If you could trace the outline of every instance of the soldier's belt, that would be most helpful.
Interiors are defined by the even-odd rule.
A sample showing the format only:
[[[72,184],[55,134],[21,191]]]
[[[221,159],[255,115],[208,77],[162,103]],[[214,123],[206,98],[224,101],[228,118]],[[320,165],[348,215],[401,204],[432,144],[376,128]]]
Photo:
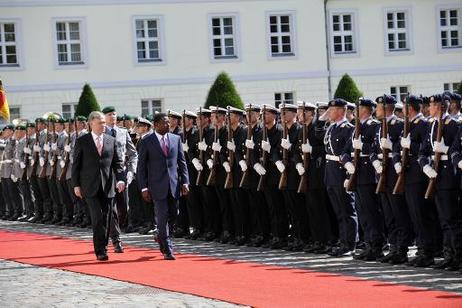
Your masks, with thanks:
[[[378,158],[381,159],[383,159],[383,154],[381,153],[382,154],[378,154]],[[388,158],[392,158],[393,156],[393,154],[392,153],[388,153]]]
[[[340,161],[340,157],[338,156],[327,154],[326,155],[326,160],[336,161],[338,162]]]
[[[449,159],[448,155],[441,155],[440,158],[441,161],[447,161]],[[435,159],[435,155],[433,155],[431,157],[433,161]]]
[[[367,154],[362,154],[362,153],[358,156],[361,157],[368,157],[371,155]],[[353,151],[351,154],[352,158],[353,157],[355,153]]]
[[[11,160],[4,160],[0,162],[0,163],[5,164],[9,164],[14,162]]]

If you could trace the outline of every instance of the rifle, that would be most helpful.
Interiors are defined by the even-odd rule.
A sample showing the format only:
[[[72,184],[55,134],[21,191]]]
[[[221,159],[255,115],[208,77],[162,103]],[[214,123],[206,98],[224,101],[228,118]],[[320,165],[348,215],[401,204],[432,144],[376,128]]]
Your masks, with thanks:
[[[57,158],[58,154],[57,153],[58,149],[55,149],[52,158],[53,165],[51,166],[52,168],[50,176],[50,179],[52,179],[56,178],[57,166]],[[52,144],[56,144],[57,142],[57,140],[55,128],[55,121],[52,122],[53,131],[53,135]]]
[[[228,173],[227,174],[224,187],[225,189],[229,189],[233,188],[233,176],[232,169],[234,162],[235,155],[234,151],[232,151],[228,149],[228,160],[230,167],[230,172]],[[230,143],[232,139],[233,141],[233,133],[231,125],[230,112],[230,107],[228,106],[227,120],[228,132],[228,137],[227,139]]]
[[[249,172],[250,164],[251,149],[247,148],[246,149],[245,160],[247,167],[246,171],[244,172],[243,172],[241,180],[239,186],[241,188],[247,185],[248,183],[248,176]],[[247,112],[248,125],[247,126],[247,140],[251,140],[252,138],[251,114],[252,110],[252,105],[250,104],[248,109]]]
[[[397,181],[395,185],[393,190],[393,194],[401,194],[404,192],[405,184],[405,169],[407,165],[408,161],[409,153],[409,149],[405,148],[402,149],[401,164],[402,167],[401,171],[398,176]],[[403,137],[405,138],[408,136],[409,132],[409,114],[408,116],[409,108],[408,102],[409,100],[409,94],[408,92],[405,102],[404,110],[405,114],[404,115],[404,122]]]
[[[220,154],[221,153],[217,151],[213,151],[213,166],[210,171],[209,176],[207,180],[207,185],[210,186],[215,185],[216,179],[216,166],[218,163],[218,159]],[[215,124],[214,129],[214,142],[215,144],[218,140],[218,126],[219,125]],[[216,107],[216,112],[215,114],[217,119],[218,115],[218,107]]]
[[[361,150],[355,149],[354,148],[353,160],[353,164],[355,168],[355,172],[349,177],[346,189],[348,191],[354,191],[356,188],[357,168],[359,160],[361,154]],[[359,138],[361,133],[360,129],[359,106],[359,99],[356,103],[355,116],[355,124],[354,139],[358,139]]]
[[[266,105],[263,105],[262,116],[263,125],[262,128],[263,129],[262,134],[262,141],[267,141],[268,137],[266,123]],[[260,150],[262,151],[260,160],[263,167],[264,168],[266,168],[267,156],[267,152],[262,149]],[[263,191],[263,187],[265,179],[265,175],[260,175],[259,182],[258,181],[257,191]]]
[[[287,177],[288,157],[288,150],[284,149],[283,150],[283,156],[282,160],[285,167],[286,167],[284,171],[281,174],[278,187],[281,191],[287,187]],[[283,139],[287,139],[288,133],[287,122],[286,124],[285,117],[286,113],[285,108],[285,104],[283,104],[282,111],[281,119],[281,123],[283,123]]]
[[[200,186],[202,181],[202,170],[199,170],[197,174],[196,183],[197,186]],[[202,142],[203,140],[203,125],[202,120],[199,126],[199,142]],[[199,160],[203,167],[203,165],[204,155],[202,150],[199,150]],[[199,112],[199,116],[202,116],[202,107],[200,107]]]
[[[441,102],[437,103],[439,104],[440,113],[438,117],[438,126],[436,142],[441,142],[443,135],[443,130],[444,126],[443,119],[442,103]],[[436,178],[430,178],[429,181],[426,192],[425,193],[425,199],[427,199],[433,196],[435,188],[436,182]],[[433,162],[433,169],[437,171],[438,172],[440,162],[442,154],[443,153],[437,152],[435,152],[435,156]]]
[[[66,176],[70,162],[70,153],[65,151],[65,164],[61,171],[59,178],[60,181],[64,181],[66,178]],[[69,128],[68,137],[66,143],[67,146],[71,144],[71,135],[70,130]],[[74,130],[75,136],[77,139],[77,133],[76,120],[74,120]]]
[[[25,166],[24,171],[22,175],[21,180],[23,181],[27,180],[27,170],[29,159],[29,154],[24,153],[24,162]],[[28,131],[27,123],[26,122],[26,126],[25,143],[25,147],[28,147],[29,140]]]
[[[39,152],[35,152],[34,150],[33,155],[34,164],[32,165],[31,176],[33,176],[36,174],[37,168],[37,164],[39,164]],[[35,124],[35,142],[34,147],[35,145],[38,146],[39,144],[39,135],[38,126],[38,122],[36,119]]]
[[[41,178],[45,178],[46,176],[47,167],[48,161],[49,151],[44,151],[44,163],[39,176]],[[44,146],[49,144],[49,139],[50,135],[48,131],[50,125],[50,121],[48,118],[47,125],[46,140]]]
[[[301,176],[299,184],[297,191],[299,193],[304,193],[306,192],[308,187],[307,170],[308,170],[311,157],[310,153],[303,153],[303,164],[305,171],[305,173]],[[303,102],[303,117],[302,138],[302,144],[306,144],[308,141],[307,130],[305,110],[305,102]]]
[[[383,157],[382,162],[382,172],[380,176],[379,181],[376,188],[376,192],[377,194],[383,192],[385,192],[386,180],[387,171],[388,165],[388,158],[390,151],[389,149],[383,149],[382,152]],[[388,125],[386,115],[385,98],[385,94],[382,98],[383,117],[381,125],[382,125],[381,132],[381,138],[387,138],[388,136]]]

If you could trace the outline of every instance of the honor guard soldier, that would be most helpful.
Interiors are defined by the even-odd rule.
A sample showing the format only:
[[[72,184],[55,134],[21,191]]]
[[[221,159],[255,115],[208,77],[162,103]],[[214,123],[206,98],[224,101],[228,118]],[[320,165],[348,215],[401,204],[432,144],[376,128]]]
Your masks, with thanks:
[[[29,122],[26,124],[27,130],[27,146],[24,150],[25,154],[25,158],[27,158],[27,163],[25,160],[26,167],[27,177],[30,187],[32,193],[33,207],[33,216],[26,220],[29,222],[34,223],[41,220],[43,212],[43,202],[39,186],[38,178],[36,173],[36,169],[38,164],[38,158],[37,160],[38,153],[34,151],[34,147],[37,143],[37,137],[36,122]]]
[[[450,97],[450,103],[449,112],[452,117],[458,122],[462,122],[461,105],[462,95],[454,92],[455,93],[451,93],[445,94]]]
[[[329,253],[332,256],[338,256],[351,255],[358,240],[358,221],[355,206],[354,193],[346,191],[345,186],[347,179],[347,173],[351,176],[355,171],[354,165],[347,160],[351,154],[348,145],[353,134],[354,126],[347,121],[346,116],[347,101],[340,99],[335,99],[329,102],[328,116],[331,123],[325,135],[324,142],[326,153],[325,182],[328,194],[334,210],[338,223],[340,244],[338,246],[334,246]]]
[[[20,209],[21,214],[25,212],[25,216],[20,217],[19,220],[24,221],[32,217],[34,209],[31,187],[27,177],[26,161],[27,159],[25,151],[27,147],[27,130],[26,123],[21,123],[16,127],[15,136],[16,141],[15,154],[13,168],[13,173],[14,177],[13,180],[16,180],[18,187],[22,197],[19,201]]]

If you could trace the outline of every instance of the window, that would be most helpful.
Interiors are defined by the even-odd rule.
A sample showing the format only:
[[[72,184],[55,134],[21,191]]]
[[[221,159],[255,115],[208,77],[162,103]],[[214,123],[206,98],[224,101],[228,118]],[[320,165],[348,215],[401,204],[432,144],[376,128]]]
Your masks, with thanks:
[[[141,101],[141,116],[144,117],[150,114],[154,114],[156,112],[161,112],[162,110],[162,100],[158,99],[145,99]]]
[[[236,26],[236,18],[233,16],[222,17],[218,16],[213,16],[211,19],[211,34],[213,54],[213,59],[221,59],[236,58],[238,57],[237,50],[237,41],[236,37],[237,33]]]
[[[138,63],[157,62],[161,62],[162,60],[161,44],[160,31],[160,18],[146,18],[142,19],[136,18],[135,21],[135,35],[136,41],[137,61]]]
[[[458,87],[459,87],[459,83],[458,82],[455,82],[451,83],[444,83],[444,91],[447,91],[452,92],[457,91]]]
[[[354,15],[353,13],[333,13],[331,16],[331,29],[332,33],[331,38],[331,42],[333,49],[333,54],[347,54],[356,53],[356,49]]]
[[[439,9],[439,22],[440,44],[441,48],[446,49],[454,48],[458,48],[462,47],[461,38],[462,27],[461,14],[461,9]]]
[[[293,14],[271,14],[268,16],[269,20],[269,31],[270,49],[270,53],[272,57],[288,56],[295,56],[294,29]]]
[[[76,108],[78,103],[65,103],[63,104],[62,105],[62,114],[63,118],[68,119],[73,117],[75,113]]]
[[[17,119],[21,117],[20,107],[18,106],[11,106],[9,107],[10,115],[10,119]]]
[[[294,93],[292,92],[283,92],[281,93],[276,93],[274,94],[275,106],[278,108],[281,103],[289,104],[293,104],[294,102]]]
[[[11,22],[6,22],[4,23],[0,22],[0,67],[7,66],[19,66],[18,60],[17,49],[17,35],[16,24]]]
[[[388,11],[386,14],[386,31],[387,49],[389,52],[406,51],[410,50],[409,35],[409,30],[408,12],[400,10],[401,11]]]
[[[82,21],[56,21],[56,38],[57,58],[59,66],[70,65],[79,65],[84,64],[83,50],[82,29]]]
[[[404,102],[406,97],[410,91],[409,90],[409,86],[392,86],[390,89],[390,94],[398,100],[398,101],[403,102]]]

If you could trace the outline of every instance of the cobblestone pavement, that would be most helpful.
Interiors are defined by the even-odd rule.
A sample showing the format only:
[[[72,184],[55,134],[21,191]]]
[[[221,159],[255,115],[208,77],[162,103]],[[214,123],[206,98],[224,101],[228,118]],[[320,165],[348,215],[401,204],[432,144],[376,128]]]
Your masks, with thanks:
[[[0,260],[0,307],[6,308],[23,307],[31,308],[36,307],[80,307],[84,308],[93,307],[169,307],[230,308],[239,306],[227,303],[186,294],[178,293],[100,277],[69,272],[57,269],[42,268],[10,261]]]
[[[429,268],[416,268],[403,265],[391,265],[374,262],[355,261],[351,257],[335,258],[324,255],[308,254],[301,252],[291,252],[250,247],[239,247],[211,242],[205,242],[180,239],[174,239],[174,248],[177,253],[197,254],[206,256],[231,260],[251,262],[280,266],[284,266],[330,273],[354,276],[360,278],[403,284],[431,289],[462,293],[462,274],[458,272],[451,272],[443,270],[436,270]],[[0,229],[4,229],[42,233],[52,235],[58,235],[71,238],[91,240],[92,235],[90,229],[84,229],[69,227],[61,227],[15,222],[0,221]],[[151,235],[140,235],[136,233],[124,234],[120,237],[126,245],[158,249]],[[410,254],[416,253],[413,249]]]

